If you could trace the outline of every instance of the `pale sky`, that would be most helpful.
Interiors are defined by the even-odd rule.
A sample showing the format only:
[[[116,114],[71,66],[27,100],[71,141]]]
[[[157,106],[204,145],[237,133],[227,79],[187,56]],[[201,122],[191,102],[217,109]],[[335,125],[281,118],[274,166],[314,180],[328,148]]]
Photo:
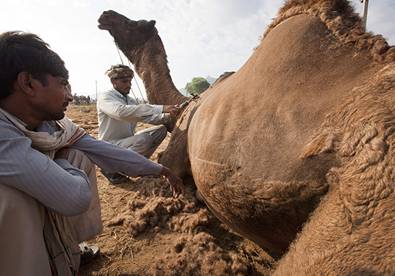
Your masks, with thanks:
[[[97,20],[103,11],[112,9],[134,20],[145,19],[154,20],[167,52],[169,66],[173,80],[178,88],[182,88],[194,77],[218,76],[225,71],[235,71],[242,66],[259,42],[260,37],[284,1],[280,0],[162,0],[0,0],[0,32],[14,30],[30,31],[37,34],[45,41],[63,58],[70,73],[70,81],[74,94],[95,95],[95,84],[97,80],[99,93],[112,87],[104,73],[110,66],[121,62],[110,34],[97,28]],[[393,19],[395,12],[395,0],[370,0],[367,30],[383,34],[393,46],[395,42],[395,26]],[[351,0],[358,11],[362,12],[362,5],[359,0]],[[133,82],[134,91],[138,94],[135,83]]]

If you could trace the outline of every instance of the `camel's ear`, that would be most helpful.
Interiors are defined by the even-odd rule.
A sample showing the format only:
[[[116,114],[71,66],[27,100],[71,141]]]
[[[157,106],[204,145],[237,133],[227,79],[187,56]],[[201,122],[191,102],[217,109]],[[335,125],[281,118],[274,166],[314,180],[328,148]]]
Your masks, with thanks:
[[[145,20],[139,20],[137,23],[138,26],[144,30],[147,31],[147,30],[151,30],[155,28],[155,25],[156,21],[154,20],[147,21]]]

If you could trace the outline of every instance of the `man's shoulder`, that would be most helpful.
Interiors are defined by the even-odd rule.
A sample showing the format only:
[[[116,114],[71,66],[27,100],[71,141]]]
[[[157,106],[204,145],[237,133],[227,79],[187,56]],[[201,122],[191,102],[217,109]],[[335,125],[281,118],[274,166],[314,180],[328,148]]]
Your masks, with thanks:
[[[107,90],[103,92],[98,95],[98,100],[103,99],[116,99],[120,96],[118,96],[118,92],[114,89],[110,89],[108,90]]]
[[[99,102],[103,100],[106,100],[114,98],[115,96],[112,90],[111,89],[109,90],[104,91],[100,93],[99,94],[97,100],[97,102]]]
[[[99,96],[108,95],[115,95],[115,90],[113,89],[110,89],[106,90],[100,93]]]
[[[6,119],[0,116],[0,134],[1,132],[0,138],[14,138],[20,136],[25,136],[23,132],[16,127],[16,126]]]

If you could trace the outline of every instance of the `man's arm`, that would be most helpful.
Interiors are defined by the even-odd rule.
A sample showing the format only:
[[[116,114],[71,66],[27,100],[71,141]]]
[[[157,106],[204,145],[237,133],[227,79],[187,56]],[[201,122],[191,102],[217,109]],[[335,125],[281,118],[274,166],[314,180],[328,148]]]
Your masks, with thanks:
[[[111,173],[120,172],[126,175],[134,177],[135,176],[143,176],[150,175],[159,176],[162,169],[162,165],[156,163],[133,151],[112,144],[105,141],[97,140],[88,134],[87,134],[69,147],[82,151],[85,153],[91,161],[107,172]]]
[[[104,141],[97,140],[87,134],[71,146],[71,147],[79,150],[85,153],[91,160],[94,163],[107,172],[120,172],[129,176],[145,176],[149,175],[154,176],[164,176],[169,182],[174,195],[176,196],[183,192],[183,185],[181,179],[176,176],[167,168],[150,160],[139,154],[131,150],[120,147]]]
[[[45,206],[63,215],[70,216],[79,214],[85,211],[89,208],[91,197],[90,183],[86,175],[83,171],[73,167],[67,160],[62,159],[52,160],[47,156],[31,147],[31,140],[19,132],[16,128],[10,127],[2,127],[0,137],[0,184],[9,186],[22,191],[39,201]]]
[[[130,105],[124,104],[121,100],[110,94],[106,93],[99,98],[98,103],[98,109],[99,109],[110,117],[115,119],[120,120],[131,122],[143,122],[156,124],[160,123],[163,118],[163,106],[161,105],[140,104],[134,105]]]

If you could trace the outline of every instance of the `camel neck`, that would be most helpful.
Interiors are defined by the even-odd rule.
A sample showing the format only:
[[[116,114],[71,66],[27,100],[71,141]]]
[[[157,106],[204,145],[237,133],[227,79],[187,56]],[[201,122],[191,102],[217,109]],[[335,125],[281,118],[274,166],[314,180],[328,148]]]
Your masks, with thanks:
[[[145,43],[144,47],[134,52],[129,52],[128,58],[131,60],[137,73],[142,80],[145,86],[148,99],[151,104],[162,104],[160,105],[178,104],[188,99],[180,93],[175,86],[170,75],[170,72],[168,67],[166,54],[159,35],[155,35]]]

